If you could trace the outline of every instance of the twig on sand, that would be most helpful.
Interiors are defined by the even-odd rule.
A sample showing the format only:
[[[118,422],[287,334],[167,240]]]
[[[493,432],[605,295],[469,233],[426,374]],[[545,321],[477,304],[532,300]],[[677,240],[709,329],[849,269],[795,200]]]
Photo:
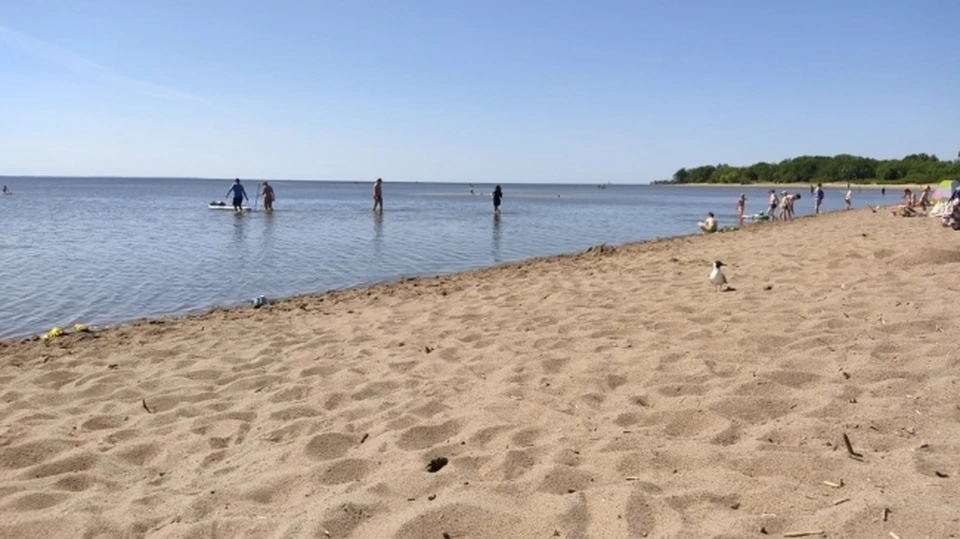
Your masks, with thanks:
[[[854,450],[852,445],[847,434],[843,432],[843,440],[847,450],[849,456],[854,459],[861,460],[863,459],[863,454],[859,453]]]
[[[888,517],[890,513],[890,509],[885,507],[882,512],[882,519],[885,523],[888,519]]]
[[[889,535],[894,539],[902,539],[897,534],[893,532],[889,532]]]
[[[822,535],[825,533],[823,530],[816,530],[814,531],[799,531],[787,532],[783,534],[783,537],[788,538],[805,537],[809,536]]]
[[[841,498],[843,499],[838,499],[831,504],[835,506],[850,501],[850,498]]]
[[[822,483],[833,488],[840,488],[844,486],[843,480],[841,479],[839,483],[836,483],[828,481],[823,481]]]
[[[152,414],[155,412],[149,408],[146,402],[145,398],[143,399],[142,400],[142,406],[148,413]]]

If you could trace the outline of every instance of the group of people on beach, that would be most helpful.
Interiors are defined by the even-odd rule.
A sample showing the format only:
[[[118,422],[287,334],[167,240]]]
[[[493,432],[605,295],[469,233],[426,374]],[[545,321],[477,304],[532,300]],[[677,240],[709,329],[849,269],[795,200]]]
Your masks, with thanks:
[[[231,186],[226,195],[232,198],[232,206],[236,213],[243,213],[243,202],[249,202],[248,194],[238,177]],[[258,196],[262,195],[264,203],[264,210],[272,213],[275,199],[275,191],[265,180],[258,188]],[[373,212],[382,213],[383,209],[383,179],[378,177],[373,186]],[[492,193],[494,213],[499,216],[503,197],[503,192],[500,185],[496,185]],[[473,188],[472,183],[469,190],[473,195]],[[6,186],[3,186],[4,192],[6,192]]]
[[[773,221],[780,220],[784,221],[793,219],[796,215],[795,210],[795,202],[802,199],[801,193],[793,193],[783,190],[779,195],[775,189],[770,189],[767,209],[751,217],[755,221]],[[823,201],[825,197],[825,192],[822,183],[810,186],[810,190],[814,203],[814,214],[820,214]],[[705,220],[697,224],[701,231],[709,233],[719,231],[718,224],[714,214],[710,212]],[[738,225],[742,225],[746,218],[745,213],[747,197],[745,193],[741,193],[738,199],[736,207]],[[845,209],[852,210],[852,189],[848,183],[844,197]]]

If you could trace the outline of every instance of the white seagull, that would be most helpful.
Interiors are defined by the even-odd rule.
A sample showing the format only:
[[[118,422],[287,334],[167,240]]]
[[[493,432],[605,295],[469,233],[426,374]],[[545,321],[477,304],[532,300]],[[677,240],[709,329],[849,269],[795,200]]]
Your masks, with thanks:
[[[709,277],[709,281],[717,287],[717,292],[721,292],[727,283],[726,277],[721,269],[725,264],[718,260],[714,262],[712,270]]]

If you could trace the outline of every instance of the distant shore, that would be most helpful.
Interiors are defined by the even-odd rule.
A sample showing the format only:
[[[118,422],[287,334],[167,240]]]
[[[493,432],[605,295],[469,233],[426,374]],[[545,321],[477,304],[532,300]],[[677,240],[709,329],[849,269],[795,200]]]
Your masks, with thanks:
[[[699,183],[669,184],[658,184],[659,186],[680,187],[695,187],[700,188],[707,187],[730,188],[741,188],[776,189],[809,189],[811,183],[795,182],[789,183],[761,183],[739,184]],[[928,184],[932,189],[936,187],[937,183],[925,184],[860,184],[850,183],[850,189],[862,189],[879,190],[885,188],[889,191],[894,192],[901,191],[905,189],[920,190]],[[846,183],[822,183],[823,189],[844,190],[848,187]]]

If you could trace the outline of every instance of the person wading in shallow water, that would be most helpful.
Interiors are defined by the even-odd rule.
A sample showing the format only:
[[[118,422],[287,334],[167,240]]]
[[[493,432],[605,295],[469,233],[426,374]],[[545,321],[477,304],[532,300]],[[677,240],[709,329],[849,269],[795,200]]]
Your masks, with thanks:
[[[374,212],[380,211],[381,213],[383,210],[382,185],[382,179],[378,178],[374,184],[373,191],[373,198],[374,202],[373,209]]]
[[[237,178],[234,183],[228,191],[227,195],[233,194],[233,207],[236,212],[241,213],[243,201],[248,199],[247,195],[244,188],[241,184],[239,179]]]
[[[493,199],[494,213],[499,214],[500,212],[500,206],[502,201],[503,195],[501,187],[502,186],[496,185],[492,195]]]
[[[273,210],[273,203],[275,199],[275,195],[273,187],[268,184],[268,182],[263,182],[262,191],[264,202],[264,207],[265,211],[272,212]]]

